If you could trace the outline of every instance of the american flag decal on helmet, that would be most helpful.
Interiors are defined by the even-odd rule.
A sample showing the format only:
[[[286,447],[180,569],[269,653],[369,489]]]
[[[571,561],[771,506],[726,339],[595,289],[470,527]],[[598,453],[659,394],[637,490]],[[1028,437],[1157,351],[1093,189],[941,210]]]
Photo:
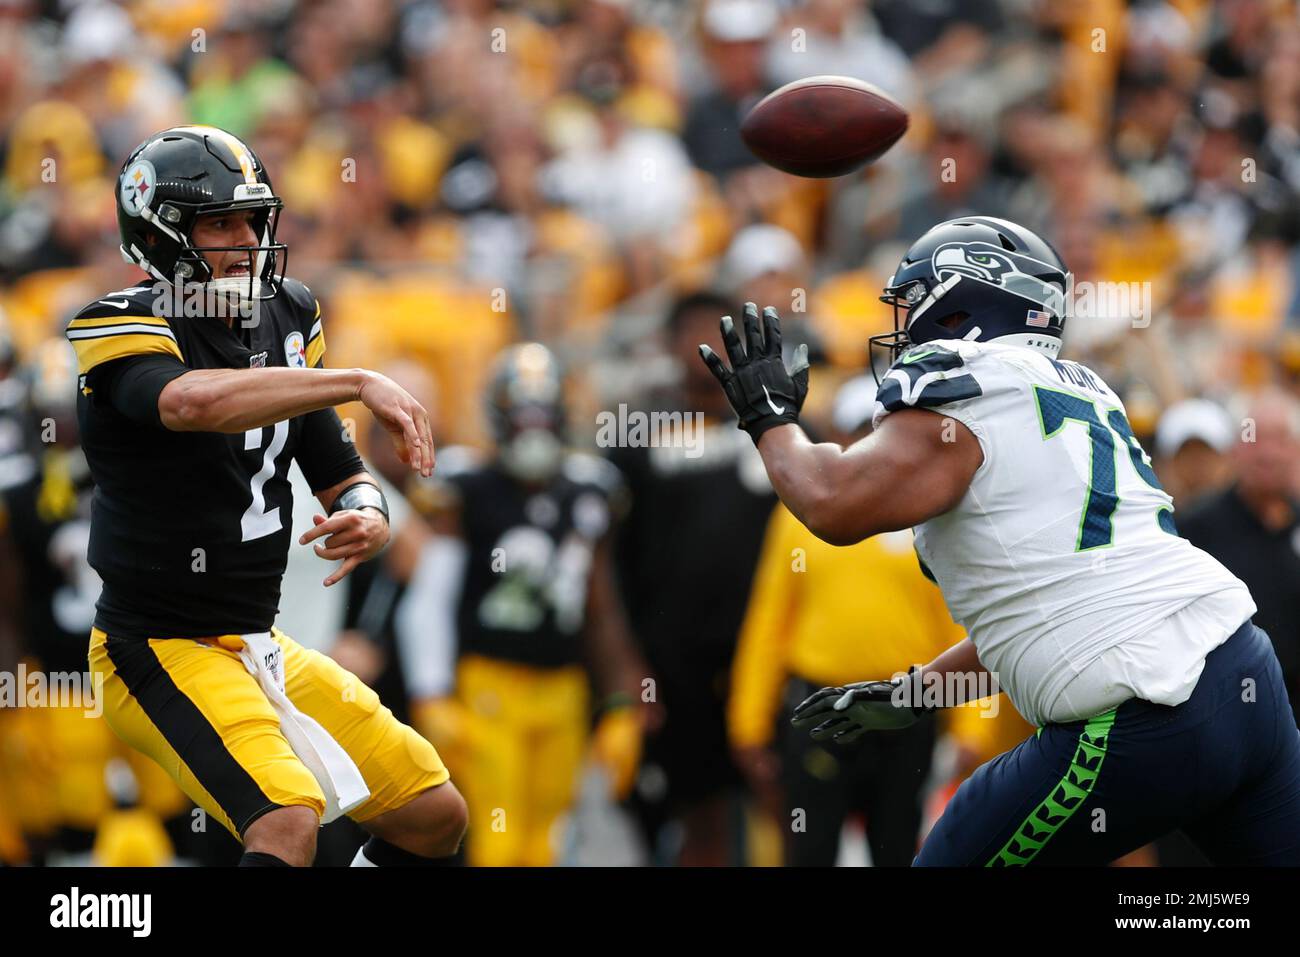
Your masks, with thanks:
[[[1044,311],[1031,309],[1027,311],[1026,320],[1026,325],[1035,327],[1044,328],[1049,326],[1051,317],[1050,313]]]

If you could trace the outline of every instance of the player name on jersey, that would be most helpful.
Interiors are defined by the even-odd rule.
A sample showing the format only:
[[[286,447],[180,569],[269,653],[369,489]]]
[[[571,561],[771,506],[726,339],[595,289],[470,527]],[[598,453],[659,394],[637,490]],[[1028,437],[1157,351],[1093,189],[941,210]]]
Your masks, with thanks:
[[[1061,381],[1065,383],[1089,389],[1096,392],[1104,394],[1109,391],[1092,372],[1085,367],[1073,362],[1056,359],[1050,359],[1051,364]]]

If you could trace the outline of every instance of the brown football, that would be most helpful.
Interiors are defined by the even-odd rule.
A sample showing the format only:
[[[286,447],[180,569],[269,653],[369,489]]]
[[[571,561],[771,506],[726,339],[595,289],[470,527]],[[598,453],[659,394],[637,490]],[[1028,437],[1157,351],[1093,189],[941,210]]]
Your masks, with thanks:
[[[754,154],[773,167],[798,176],[821,178],[845,175],[879,158],[908,130],[909,116],[900,104],[873,85],[845,76],[817,76],[794,81],[772,92],[752,108],[741,125],[741,137]]]

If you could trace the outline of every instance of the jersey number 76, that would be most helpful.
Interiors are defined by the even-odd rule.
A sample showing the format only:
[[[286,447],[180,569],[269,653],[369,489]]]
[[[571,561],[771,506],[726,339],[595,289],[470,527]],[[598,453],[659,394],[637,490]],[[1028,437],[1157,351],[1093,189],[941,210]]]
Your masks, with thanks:
[[[1033,386],[1044,441],[1049,440],[1061,433],[1067,421],[1076,421],[1087,425],[1090,445],[1090,476],[1075,551],[1083,551],[1110,546],[1113,542],[1113,516],[1119,504],[1116,482],[1115,436],[1119,437],[1138,476],[1151,488],[1163,491],[1156,475],[1122,411],[1116,408],[1107,410],[1103,421],[1094,402],[1071,393]],[[1156,519],[1161,529],[1176,535],[1171,509],[1162,507],[1157,510]]]

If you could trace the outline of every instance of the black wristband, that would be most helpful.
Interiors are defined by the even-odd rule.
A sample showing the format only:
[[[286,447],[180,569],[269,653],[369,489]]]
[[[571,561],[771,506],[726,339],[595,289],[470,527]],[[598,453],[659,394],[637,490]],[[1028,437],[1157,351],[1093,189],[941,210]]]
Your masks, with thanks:
[[[762,435],[773,428],[788,424],[799,424],[797,414],[782,416],[769,415],[748,422],[742,421],[738,422],[738,427],[748,433],[756,446]]]
[[[330,515],[342,510],[351,509],[373,508],[381,512],[387,522],[389,518],[389,511],[385,496],[378,486],[370,482],[360,481],[344,488],[335,498],[330,509]]]

